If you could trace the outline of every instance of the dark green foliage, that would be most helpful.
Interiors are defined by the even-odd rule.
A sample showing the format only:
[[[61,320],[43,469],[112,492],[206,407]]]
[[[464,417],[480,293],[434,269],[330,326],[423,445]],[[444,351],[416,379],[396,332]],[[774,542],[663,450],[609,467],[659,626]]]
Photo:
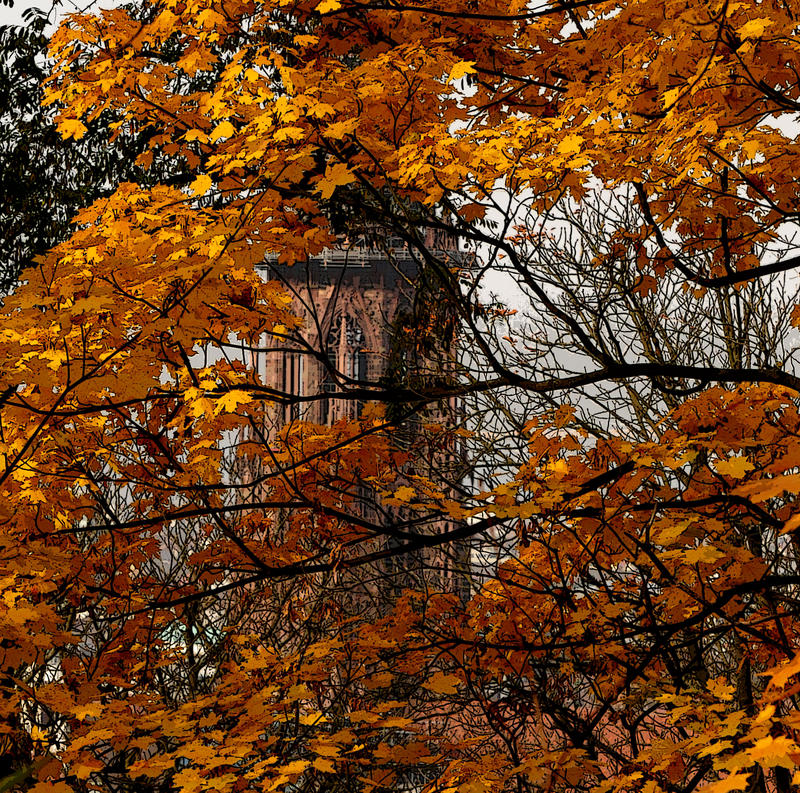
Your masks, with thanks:
[[[111,192],[115,185],[126,180],[147,181],[141,168],[133,162],[143,148],[136,135],[120,134],[112,144],[109,124],[113,119],[106,114],[90,124],[86,135],[79,140],[62,140],[54,124],[55,108],[41,108],[42,83],[50,70],[46,55],[49,13],[36,7],[23,12],[23,25],[0,25],[0,199],[0,292],[9,291],[34,259],[68,236],[71,220],[79,209]]]

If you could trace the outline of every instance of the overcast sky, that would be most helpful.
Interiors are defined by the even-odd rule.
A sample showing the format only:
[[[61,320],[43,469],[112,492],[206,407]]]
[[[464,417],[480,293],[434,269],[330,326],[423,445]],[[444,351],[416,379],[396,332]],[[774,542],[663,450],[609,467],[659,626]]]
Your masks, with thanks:
[[[0,6],[0,24],[12,24],[17,25],[22,24],[22,13],[27,9],[34,6],[43,7],[49,7],[49,3],[43,2],[39,3],[28,0],[15,0],[13,9],[5,6]]]
[[[0,6],[0,25],[7,24],[22,24],[22,15],[25,10],[31,7],[37,7],[45,9],[49,9],[54,6],[51,0],[18,0],[14,0],[13,9],[5,6]],[[98,4],[90,0],[83,2],[79,0],[60,0],[55,4],[55,12],[51,17],[54,21],[63,14],[86,9]],[[102,4],[106,6],[113,5],[113,1]]]

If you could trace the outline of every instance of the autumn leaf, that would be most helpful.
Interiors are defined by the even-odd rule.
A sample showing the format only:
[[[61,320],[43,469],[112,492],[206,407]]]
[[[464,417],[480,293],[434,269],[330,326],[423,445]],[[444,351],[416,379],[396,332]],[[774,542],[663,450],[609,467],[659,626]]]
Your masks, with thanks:
[[[744,456],[733,456],[723,460],[719,460],[714,463],[715,470],[720,474],[737,479],[743,478],[747,472],[755,469],[755,466]]]
[[[758,38],[762,37],[767,28],[774,24],[773,19],[763,18],[752,19],[737,29],[736,33],[741,40],[752,38]]]
[[[484,793],[492,788],[488,780],[474,779],[459,785],[457,789],[458,793]]]
[[[402,502],[408,502],[415,498],[417,494],[413,488],[404,485],[396,488],[391,495],[394,500]]]
[[[356,177],[344,163],[336,163],[327,167],[324,177],[318,182],[316,190],[320,193],[322,198],[326,200],[330,199],[336,187],[345,185],[356,181]]]
[[[747,790],[749,786],[750,773],[737,773],[735,774],[730,774],[719,780],[703,786],[702,790],[708,793],[730,793],[730,791],[736,791]]]
[[[458,692],[460,681],[459,676],[438,672],[426,681],[422,683],[422,687],[437,694],[454,694]]]
[[[87,127],[78,119],[62,119],[57,122],[57,128],[62,137],[79,139],[83,137],[87,131]]]
[[[190,189],[193,195],[205,195],[210,189],[213,183],[211,177],[206,174],[201,174],[190,184]]]
[[[775,736],[769,735],[757,741],[751,748],[746,750],[748,756],[754,761],[765,767],[774,767],[779,766],[790,770],[795,768],[795,764],[791,756],[800,753],[800,748],[789,738],[785,736]]]
[[[793,492],[800,487],[800,474],[786,474],[769,478],[757,479],[736,487],[735,494],[740,495],[758,502],[762,502],[780,495],[786,492]]]
[[[562,141],[559,144],[557,149],[559,153],[569,155],[576,154],[580,152],[584,144],[583,138],[577,134],[571,134]]]
[[[235,129],[229,121],[226,120],[219,123],[212,131],[209,136],[209,140],[212,142],[216,142],[222,138],[229,138],[235,133]]]
[[[28,789],[30,793],[75,793],[75,788],[63,781],[51,780],[53,781],[42,782],[38,782]]]
[[[725,682],[724,678],[718,678],[716,679],[711,679],[707,682],[706,687],[711,694],[722,701],[731,701],[735,692],[734,686]]]
[[[789,680],[800,673],[800,654],[796,654],[787,662],[782,665],[769,670],[765,674],[770,680],[770,685],[778,688],[782,688],[786,686]]]
[[[700,563],[712,564],[720,559],[724,558],[724,553],[709,545],[701,545],[695,548],[688,549],[681,554],[682,558],[687,564],[694,565]]]
[[[452,83],[458,81],[468,74],[476,74],[475,61],[460,61],[451,68],[449,75],[447,79],[447,83]]]
[[[296,760],[279,767],[281,772],[290,776],[296,776],[303,773],[311,764],[308,760]]]
[[[214,414],[235,412],[238,406],[244,404],[249,404],[252,400],[252,395],[247,392],[239,390],[230,390],[216,400],[216,404],[214,410]]]
[[[325,128],[324,133],[325,137],[335,140],[340,140],[352,133],[358,128],[358,119],[355,118],[336,122],[330,124]]]
[[[330,759],[323,757],[317,757],[312,764],[315,769],[324,773],[336,773],[336,766]]]

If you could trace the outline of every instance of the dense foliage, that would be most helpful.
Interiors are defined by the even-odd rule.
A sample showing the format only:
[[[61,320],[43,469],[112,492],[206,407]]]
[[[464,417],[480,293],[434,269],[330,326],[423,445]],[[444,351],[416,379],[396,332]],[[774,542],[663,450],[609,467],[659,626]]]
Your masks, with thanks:
[[[99,122],[139,147],[135,172],[108,179],[108,195],[79,211],[71,237],[51,249],[3,307],[0,437],[0,723],[6,767],[0,790],[19,785],[37,791],[458,791],[789,791],[800,782],[799,650],[800,404],[795,349],[800,303],[793,293],[800,149],[792,128],[800,103],[798,6],[791,0],[612,0],[535,5],[509,0],[263,0],[167,0],[66,18],[50,42],[54,69],[43,96],[69,146],[83,145]],[[381,377],[339,370],[309,325],[293,314],[284,284],[255,271],[266,260],[296,266],[366,229],[377,247],[399,239],[420,273],[412,306],[396,323],[397,344]],[[284,391],[248,362],[269,348],[324,363],[328,375],[318,394]],[[329,426],[294,419],[276,433],[266,429],[279,410],[331,399],[368,405]],[[504,282],[508,300],[488,294]]]
[[[131,180],[146,184],[163,179],[180,180],[180,168],[165,157],[147,172],[135,161],[146,147],[146,138],[115,128],[113,114],[101,114],[90,123],[82,139],[65,141],[56,129],[54,109],[42,107],[42,84],[52,65],[47,56],[48,38],[46,32],[59,8],[57,2],[48,10],[32,7],[22,12],[23,24],[0,24],[0,290],[6,292],[16,284],[22,272],[34,264],[36,258],[67,238],[71,232],[70,223],[76,213],[96,200],[110,195],[118,183]],[[127,5],[129,13],[142,14],[146,9]]]

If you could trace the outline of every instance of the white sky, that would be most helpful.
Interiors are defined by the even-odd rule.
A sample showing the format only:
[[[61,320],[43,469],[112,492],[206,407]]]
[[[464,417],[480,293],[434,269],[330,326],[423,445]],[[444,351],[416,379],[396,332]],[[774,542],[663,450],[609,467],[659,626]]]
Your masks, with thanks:
[[[23,24],[22,15],[25,10],[32,7],[37,7],[47,10],[52,8],[51,22],[56,22],[58,18],[68,13],[87,10],[96,4],[94,0],[46,0],[14,0],[13,9],[5,6],[0,6],[0,25],[18,25]],[[111,1],[103,4],[107,6],[115,4]]]

